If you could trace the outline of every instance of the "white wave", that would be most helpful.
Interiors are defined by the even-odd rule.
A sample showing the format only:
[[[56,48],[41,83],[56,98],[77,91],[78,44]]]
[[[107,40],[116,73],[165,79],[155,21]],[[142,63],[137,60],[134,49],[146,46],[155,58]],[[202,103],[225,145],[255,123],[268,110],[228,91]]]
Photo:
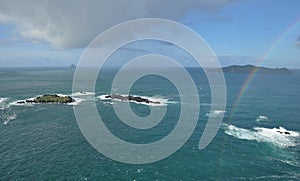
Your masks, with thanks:
[[[111,98],[106,98],[107,95],[101,95],[97,97],[101,100],[111,100]]]
[[[107,104],[112,105],[115,103],[111,102],[103,102],[103,104]]]
[[[256,119],[256,122],[269,121],[269,118],[268,117],[263,115],[259,115]]]
[[[6,98],[0,98],[0,103],[2,103],[6,101],[8,99]]]
[[[150,100],[148,101],[156,102],[160,102],[160,104],[153,103],[137,102],[132,100],[128,101],[121,100],[117,99],[113,99],[117,101],[127,102],[131,102],[133,103],[153,106],[166,106],[168,104],[172,104],[175,102],[173,101],[169,101],[168,99],[159,97],[157,96],[150,97],[137,95],[131,95],[135,97],[140,97],[146,99]],[[101,100],[113,100],[110,98],[106,98],[107,94],[105,95],[101,95],[97,97]],[[126,95],[120,95],[123,96],[128,96]]]
[[[176,101],[171,101],[169,100],[165,103],[168,104],[178,104],[180,102]]]
[[[87,99],[75,98],[74,97],[72,98],[76,101],[69,103],[66,104],[68,105],[77,105],[86,100]]]
[[[66,97],[70,95],[60,94],[53,94],[58,96],[61,97]]]
[[[95,93],[93,92],[86,92],[80,91],[82,92],[76,92],[71,94],[70,96],[82,96],[95,95]]]
[[[13,102],[9,103],[9,105],[18,106],[32,106],[33,104],[37,104],[32,102],[29,103],[25,101],[27,100],[31,100],[31,101],[35,99],[37,97],[42,95],[38,95],[38,96],[30,98],[23,100],[17,100]],[[25,103],[20,103],[20,102],[24,102]]]
[[[5,117],[4,120],[3,124],[6,125],[12,120],[16,119],[17,117],[17,115],[14,111],[14,113]]]
[[[272,129],[260,127],[254,127],[254,130],[256,130],[266,134],[266,135],[273,134],[281,135],[285,136],[284,135],[292,137],[298,137],[299,135],[299,133],[295,131],[290,131],[286,129],[285,128],[280,126],[279,128],[272,128]]]
[[[212,112],[208,113],[206,113],[206,116],[209,117],[217,116],[221,114],[223,114],[227,111],[221,110],[213,110]]]
[[[9,105],[5,102],[9,99],[7,98],[0,98],[0,110],[2,110],[9,107]]]
[[[201,105],[206,106],[211,106],[211,103],[201,103]]]
[[[26,103],[25,101],[30,99],[25,99],[27,100],[19,100],[9,103],[9,105],[18,106],[34,106],[32,105],[37,103]],[[19,102],[25,102],[23,103],[17,103]]]
[[[271,160],[275,160],[289,165],[297,167],[300,167],[300,163],[294,162],[289,160],[277,159],[279,158],[266,157]]]
[[[227,111],[221,110],[214,110],[213,113],[216,114],[222,114],[226,112]]]
[[[280,147],[292,147],[297,145],[297,139],[299,139],[299,133],[295,131],[286,130],[286,129],[282,127],[276,128],[271,128],[255,127],[251,130],[246,129],[237,127],[232,125],[225,125],[225,133],[229,135],[239,139],[250,140],[254,140],[260,142],[268,142]]]

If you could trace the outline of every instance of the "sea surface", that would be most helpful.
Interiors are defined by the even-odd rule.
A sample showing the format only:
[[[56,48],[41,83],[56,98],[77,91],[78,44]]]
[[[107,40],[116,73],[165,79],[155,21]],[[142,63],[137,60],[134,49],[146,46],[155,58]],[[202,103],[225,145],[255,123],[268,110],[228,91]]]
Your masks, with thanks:
[[[150,143],[161,139],[170,133],[175,126],[180,114],[181,103],[180,96],[174,85],[164,78],[153,75],[146,76],[135,82],[130,92],[133,95],[144,96],[150,99],[164,101],[167,107],[166,115],[160,124],[149,130],[140,130],[132,128],[121,122],[115,114],[111,100],[103,100],[103,95],[110,93],[111,83],[116,73],[116,69],[109,69],[102,72],[97,81],[95,91],[84,94],[78,92],[72,93],[72,84],[74,71],[62,68],[0,68],[0,180],[300,180],[300,71],[294,70],[292,75],[272,75],[256,74],[242,94],[240,91],[249,75],[245,74],[225,74],[227,90],[227,103],[226,110],[222,125],[213,141],[203,150],[198,150],[198,144],[209,116],[220,114],[219,110],[210,110],[211,106],[210,88],[204,73],[199,69],[191,68],[187,69],[193,77],[199,93],[200,101],[200,113],[197,126],[188,141],[176,152],[170,156],[157,162],[138,165],[121,163],[108,158],[100,153],[89,144],[81,132],[74,115],[73,106],[78,106],[85,101],[96,101],[97,109],[108,129],[118,137],[124,140],[135,143]],[[60,94],[73,96],[77,102],[72,104],[16,104],[16,101],[29,99],[44,94]],[[130,103],[132,111],[140,116],[147,116],[150,112],[148,105]]]

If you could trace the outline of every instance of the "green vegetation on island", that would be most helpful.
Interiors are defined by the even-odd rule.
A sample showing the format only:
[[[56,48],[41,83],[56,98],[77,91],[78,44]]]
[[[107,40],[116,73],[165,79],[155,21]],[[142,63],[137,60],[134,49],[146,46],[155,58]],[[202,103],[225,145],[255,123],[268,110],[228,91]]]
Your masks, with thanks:
[[[31,100],[31,99],[23,101],[16,102],[19,104],[28,103],[68,103],[75,102],[75,101],[72,97],[68,96],[60,96],[55,94],[53,95],[45,95],[37,97]]]

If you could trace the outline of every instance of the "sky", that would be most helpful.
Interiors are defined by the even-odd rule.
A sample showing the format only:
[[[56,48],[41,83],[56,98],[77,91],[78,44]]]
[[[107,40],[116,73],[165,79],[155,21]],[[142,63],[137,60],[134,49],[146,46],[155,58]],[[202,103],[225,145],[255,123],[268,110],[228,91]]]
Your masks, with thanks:
[[[251,64],[272,67],[300,68],[300,0],[186,0],[163,0],[89,0],[85,1],[33,0],[0,0],[0,67],[31,66],[67,66],[71,64],[77,64],[81,55],[90,42],[107,29],[122,22],[139,18],[162,18],[172,20],[185,25],[198,33],[210,46],[218,58],[221,65],[224,66],[236,64],[240,65]],[[181,51],[170,49],[170,45],[160,43],[157,47],[157,43],[146,42],[145,44],[133,44],[123,48],[119,53],[118,58],[126,56],[131,57],[136,54],[157,53],[161,53],[164,46],[169,47],[165,49],[169,54],[178,55],[180,61],[185,61]],[[189,65],[188,61],[184,64]]]

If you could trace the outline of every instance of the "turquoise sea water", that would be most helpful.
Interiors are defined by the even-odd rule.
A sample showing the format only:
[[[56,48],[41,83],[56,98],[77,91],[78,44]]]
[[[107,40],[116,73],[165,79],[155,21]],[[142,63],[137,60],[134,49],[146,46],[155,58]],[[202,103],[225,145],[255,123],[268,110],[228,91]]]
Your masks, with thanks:
[[[227,89],[227,104],[226,111],[222,126],[213,141],[203,150],[198,150],[198,143],[207,121],[209,115],[219,113],[215,112],[210,113],[210,90],[207,80],[200,69],[188,69],[196,82],[200,98],[200,114],[197,126],[187,143],[175,153],[160,161],[148,164],[138,165],[133,165],[117,162],[106,157],[95,150],[85,139],[79,129],[73,111],[72,105],[52,104],[20,105],[14,105],[14,101],[23,100],[45,94],[72,94],[72,81],[74,71],[56,68],[51,69],[29,68],[8,68],[0,70],[0,180],[300,180],[300,170],[300,71],[294,71],[292,75],[256,75],[235,107],[234,106],[240,90],[248,75],[244,74],[225,74]],[[155,76],[147,76],[136,82],[131,90],[131,94],[167,99],[167,114],[159,125],[152,129],[146,130],[139,130],[131,128],[120,122],[114,112],[110,101],[99,100],[99,96],[109,93],[111,81],[116,71],[110,70],[103,73],[96,85],[95,95],[84,96],[78,97],[80,101],[91,101],[94,96],[98,110],[108,128],[117,136],[125,140],[136,143],[147,143],[159,140],[172,131],[179,116],[180,105],[180,98],[174,86],[168,80]],[[131,103],[131,108],[137,115],[144,116],[149,114],[149,108],[144,105]],[[279,127],[291,135],[277,133]]]

